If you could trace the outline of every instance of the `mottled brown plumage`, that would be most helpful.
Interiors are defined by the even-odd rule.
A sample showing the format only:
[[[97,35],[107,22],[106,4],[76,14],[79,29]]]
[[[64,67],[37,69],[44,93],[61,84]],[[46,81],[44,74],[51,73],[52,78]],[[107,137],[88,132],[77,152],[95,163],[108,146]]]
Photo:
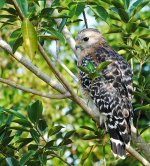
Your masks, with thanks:
[[[107,61],[111,61],[111,63],[99,73],[103,76],[98,76],[92,79],[89,75],[81,70],[79,73],[79,77],[82,91],[83,94],[87,100],[87,104],[91,107],[93,112],[100,118],[100,125],[105,124],[105,126],[108,130],[110,136],[111,148],[114,155],[121,158],[125,158],[126,154],[125,150],[125,146],[130,143],[130,130],[132,115],[132,106],[131,102],[132,90],[132,72],[130,67],[127,63],[122,56],[118,55],[110,46],[108,46],[102,34],[98,31],[94,29],[89,28],[81,31],[77,36],[76,41],[77,44],[76,47],[78,51],[78,65],[86,68],[88,63],[92,63],[96,67],[101,63]]]

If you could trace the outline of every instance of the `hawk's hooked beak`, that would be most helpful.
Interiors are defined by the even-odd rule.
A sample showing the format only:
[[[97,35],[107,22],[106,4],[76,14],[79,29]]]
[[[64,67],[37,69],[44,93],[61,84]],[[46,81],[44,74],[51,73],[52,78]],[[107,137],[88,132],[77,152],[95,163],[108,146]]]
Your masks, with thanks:
[[[78,38],[76,38],[76,45],[75,46],[76,50],[79,49],[80,49],[80,42]]]
[[[75,45],[76,50],[80,48],[80,46],[79,45]]]

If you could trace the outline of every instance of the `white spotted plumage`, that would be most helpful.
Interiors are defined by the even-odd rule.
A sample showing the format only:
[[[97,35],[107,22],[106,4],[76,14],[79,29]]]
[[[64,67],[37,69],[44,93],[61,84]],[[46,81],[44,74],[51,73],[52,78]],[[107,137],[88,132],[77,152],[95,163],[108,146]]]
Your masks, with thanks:
[[[79,52],[78,53],[78,65],[86,68],[88,63],[92,62],[96,68],[100,63],[111,60],[111,63],[99,73],[103,76],[98,76],[94,78],[89,77],[89,75],[83,71],[79,71],[79,77],[83,94],[86,98],[90,106],[96,115],[100,117],[100,125],[105,122],[105,126],[108,130],[110,136],[111,148],[113,153],[115,157],[119,157],[124,159],[126,155],[125,146],[130,143],[130,131],[133,111],[132,110],[131,98],[132,96],[132,72],[130,67],[123,57],[119,55],[109,46],[107,44],[105,40],[100,32],[94,29],[88,28],[90,29],[85,29],[78,33],[76,40],[77,44],[76,48]]]

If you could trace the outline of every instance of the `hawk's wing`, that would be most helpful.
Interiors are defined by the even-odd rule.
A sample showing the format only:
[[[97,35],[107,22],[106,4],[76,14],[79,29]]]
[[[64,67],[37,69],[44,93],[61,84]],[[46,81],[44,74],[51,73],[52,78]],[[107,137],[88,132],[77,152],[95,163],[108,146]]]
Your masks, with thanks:
[[[132,76],[131,70],[130,68],[123,58],[116,54],[116,59],[114,55],[112,59],[110,56],[104,54],[101,56],[100,54],[99,56],[103,57],[103,61],[112,60],[112,63],[108,65],[106,69],[105,69],[100,73],[104,76],[103,77],[99,77],[93,80],[91,85],[90,92],[91,97],[96,105],[99,109],[99,111],[106,115],[108,117],[108,121],[107,121],[110,137],[112,150],[114,154],[124,158],[125,154],[125,144],[128,144],[130,141],[130,127],[132,111],[131,99],[132,87],[132,82],[131,84]]]

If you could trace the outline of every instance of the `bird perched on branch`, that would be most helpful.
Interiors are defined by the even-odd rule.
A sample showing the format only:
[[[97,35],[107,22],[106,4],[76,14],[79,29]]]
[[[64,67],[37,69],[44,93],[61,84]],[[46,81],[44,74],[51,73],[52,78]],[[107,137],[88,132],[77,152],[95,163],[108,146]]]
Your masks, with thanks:
[[[100,32],[95,29],[89,28],[83,30],[79,32],[76,38],[76,47],[78,54],[78,65],[80,70],[79,74],[79,78],[83,95],[84,95],[87,100],[87,104],[90,106],[92,111],[99,117],[100,121],[100,126],[105,126],[105,128],[108,132],[110,136],[111,149],[115,157],[119,157],[123,159],[126,157],[126,152],[125,148],[130,142],[131,131],[132,111],[131,97],[132,93],[132,72],[130,67],[123,57],[116,53],[106,42],[104,38]]]

